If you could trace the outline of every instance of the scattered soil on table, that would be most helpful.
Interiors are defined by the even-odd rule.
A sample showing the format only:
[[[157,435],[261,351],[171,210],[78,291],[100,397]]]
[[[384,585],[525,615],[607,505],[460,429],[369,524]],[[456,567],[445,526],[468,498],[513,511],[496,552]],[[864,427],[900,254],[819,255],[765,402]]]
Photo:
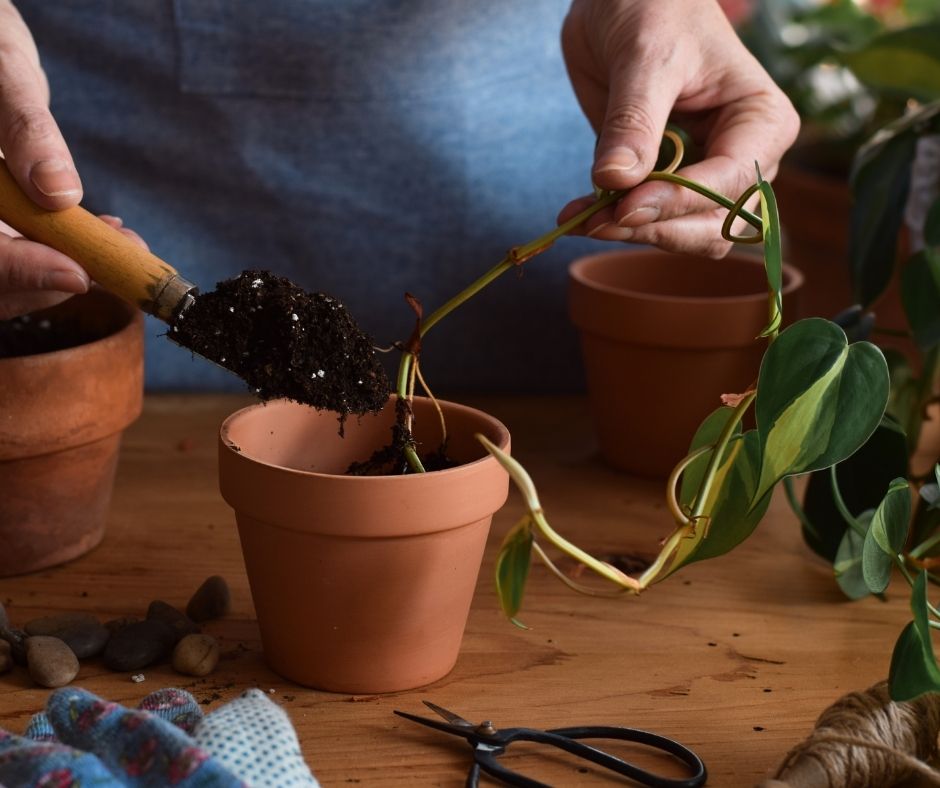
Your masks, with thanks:
[[[324,410],[339,412],[342,419],[349,415],[378,411],[388,399],[390,387],[370,338],[362,331],[339,301],[323,293],[309,293],[286,279],[261,270],[247,270],[238,277],[218,283],[214,291],[197,295],[193,304],[186,309],[167,335],[175,342],[236,373],[261,400],[284,397]]]
[[[18,357],[53,352],[78,346],[102,338],[76,320],[65,317],[46,316],[42,312],[35,315],[25,315],[7,320],[0,321],[0,358]]]

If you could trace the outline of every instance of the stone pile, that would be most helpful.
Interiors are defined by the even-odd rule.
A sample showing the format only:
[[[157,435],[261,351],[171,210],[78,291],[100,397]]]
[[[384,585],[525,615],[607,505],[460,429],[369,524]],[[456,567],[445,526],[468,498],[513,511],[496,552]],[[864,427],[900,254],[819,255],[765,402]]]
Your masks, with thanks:
[[[116,672],[135,672],[169,657],[174,670],[185,675],[201,677],[210,674],[219,662],[220,648],[215,638],[201,632],[199,624],[225,615],[230,610],[230,592],[225,580],[218,576],[211,576],[199,587],[187,604],[185,613],[161,600],[152,601],[143,620],[130,616],[101,623],[95,615],[79,612],[60,613],[32,619],[19,628],[11,626],[7,613],[0,603],[0,674],[7,672],[16,664],[26,667],[33,681],[40,686],[51,688],[68,685],[79,672],[80,660],[100,657],[105,666]]]

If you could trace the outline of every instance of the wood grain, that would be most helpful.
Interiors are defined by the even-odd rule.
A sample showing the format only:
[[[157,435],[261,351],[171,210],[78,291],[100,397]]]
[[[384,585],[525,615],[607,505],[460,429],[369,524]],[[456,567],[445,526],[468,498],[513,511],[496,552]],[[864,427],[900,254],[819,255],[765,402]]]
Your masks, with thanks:
[[[910,614],[900,584],[885,603],[872,598],[851,604],[842,597],[827,566],[802,546],[796,521],[779,495],[755,536],[732,556],[689,567],[640,598],[598,599],[575,595],[536,565],[521,615],[529,630],[513,628],[499,613],[492,581],[493,559],[501,537],[522,512],[516,494],[496,517],[458,665],[450,676],[428,688],[389,696],[355,697],[304,689],[279,678],[264,665],[233,517],[216,490],[216,431],[224,416],[249,400],[235,396],[149,396],[142,419],[126,434],[107,537],[93,553],[69,565],[35,575],[0,580],[0,596],[15,624],[48,612],[90,611],[104,618],[143,613],[154,598],[182,606],[206,575],[223,574],[233,587],[234,613],[206,627],[222,641],[223,659],[215,674],[199,681],[177,675],[166,665],[145,670],[146,681],[138,685],[93,661],[83,666],[77,684],[128,705],[161,686],[187,687],[209,709],[254,685],[269,691],[290,712],[312,770],[326,787],[360,783],[372,786],[462,786],[469,753],[464,745],[393,716],[393,708],[423,713],[422,697],[474,719],[490,718],[497,726],[532,725],[615,724],[646,728],[681,740],[705,758],[712,786],[749,786],[769,775],[788,749],[808,733],[821,709],[849,690],[865,688],[886,675],[893,643]],[[556,398],[461,398],[502,418],[513,434],[514,452],[532,472],[553,527],[593,553],[651,556],[670,527],[661,483],[630,478],[605,467],[597,457],[582,399]],[[0,726],[20,733],[49,692],[33,687],[23,670],[0,677]],[[508,762],[551,784],[570,786],[610,784],[572,761],[536,754],[527,748]],[[615,745],[612,749],[655,765],[661,761]]]

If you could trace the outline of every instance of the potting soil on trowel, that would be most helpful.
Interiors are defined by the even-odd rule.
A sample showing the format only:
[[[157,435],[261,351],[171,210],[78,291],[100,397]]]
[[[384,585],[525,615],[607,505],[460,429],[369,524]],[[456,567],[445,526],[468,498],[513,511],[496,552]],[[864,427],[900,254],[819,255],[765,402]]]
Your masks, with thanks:
[[[320,293],[308,293],[287,279],[264,271],[248,270],[236,278],[220,282],[212,292],[197,295],[194,303],[186,308],[168,335],[173,341],[238,374],[261,400],[285,397],[314,407],[338,412],[343,416],[378,411],[389,398],[388,378],[378,360],[371,338],[362,332],[343,305],[333,297]]]

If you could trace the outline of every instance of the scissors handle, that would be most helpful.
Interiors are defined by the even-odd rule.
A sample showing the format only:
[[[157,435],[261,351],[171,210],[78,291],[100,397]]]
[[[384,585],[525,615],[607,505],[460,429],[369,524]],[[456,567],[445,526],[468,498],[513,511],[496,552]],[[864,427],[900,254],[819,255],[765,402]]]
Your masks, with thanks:
[[[504,747],[516,741],[526,741],[556,747],[651,788],[697,788],[705,783],[707,776],[706,766],[695,753],[677,741],[643,730],[614,726],[579,726],[542,731],[528,728],[513,728],[500,730],[499,740]],[[655,774],[578,740],[587,738],[596,739],[609,739],[634,742],[662,750],[684,763],[692,772],[692,777],[676,779]],[[552,788],[546,784],[512,771],[499,764],[498,757],[503,750],[490,747],[477,747],[474,752],[475,763],[471,770],[466,783],[468,788],[474,788],[477,784],[480,769],[507,784],[524,788]]]

